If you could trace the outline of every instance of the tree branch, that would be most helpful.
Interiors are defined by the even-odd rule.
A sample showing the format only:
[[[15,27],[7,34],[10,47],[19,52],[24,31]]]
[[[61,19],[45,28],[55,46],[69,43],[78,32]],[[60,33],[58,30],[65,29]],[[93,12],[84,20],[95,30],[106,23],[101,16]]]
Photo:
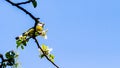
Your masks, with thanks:
[[[37,46],[42,52],[44,56],[45,56],[47,60],[51,62],[56,68],[59,68],[56,64],[49,59],[48,56],[46,56],[43,50],[40,46],[36,38],[34,38],[35,42],[36,42]]]
[[[29,0],[24,2],[18,3],[16,3],[16,5],[20,5],[30,3],[32,1]]]
[[[13,2],[9,0],[5,0],[8,2],[12,5],[18,8],[27,14],[35,21],[34,29],[34,33],[33,40],[34,38],[36,45],[37,43],[37,47],[41,50],[43,54],[49,62],[50,62],[57,68],[59,68],[59,66],[58,66],[53,62],[49,59],[47,55],[45,55],[44,51],[43,51],[38,42],[38,41],[35,36],[36,26],[39,21],[37,20],[40,18],[37,18],[34,16],[29,12],[25,9],[18,5],[24,4],[28,4],[26,3],[32,2],[30,1],[18,3],[13,3]]]
[[[1,62],[0,67],[1,68],[4,66],[3,63],[8,61],[6,58],[5,60],[2,54],[0,54],[1,61],[0,64]]]
[[[27,14],[36,22],[38,21],[38,18],[35,17],[29,12],[25,9],[15,3],[11,2],[13,1],[7,0],[6,1],[8,2],[12,5],[18,8]]]
[[[0,54],[1,62],[0,61],[1,65],[0,63],[0,68],[2,68],[3,64],[4,58],[2,54]]]

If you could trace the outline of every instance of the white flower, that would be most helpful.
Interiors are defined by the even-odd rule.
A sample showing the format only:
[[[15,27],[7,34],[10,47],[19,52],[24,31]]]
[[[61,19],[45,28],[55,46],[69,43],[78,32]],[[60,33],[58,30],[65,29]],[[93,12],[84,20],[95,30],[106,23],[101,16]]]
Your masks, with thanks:
[[[43,29],[41,36],[45,39],[47,39],[47,35],[46,34],[48,30],[48,29],[44,30]]]
[[[20,35],[19,38],[23,36],[21,35]]]
[[[49,46],[47,46],[43,44],[41,47],[44,52],[46,55],[50,54],[50,52],[54,49],[47,47]],[[38,52],[39,50],[40,54],[42,54],[44,53],[40,50],[42,49],[38,49]]]
[[[47,39],[47,35],[43,36],[45,38],[43,39]]]
[[[41,26],[43,27],[44,25],[45,24],[41,22],[36,25]]]
[[[53,49],[52,48],[48,48],[48,52],[50,55],[50,53]]]
[[[22,39],[23,36],[21,35],[16,38],[21,39]]]

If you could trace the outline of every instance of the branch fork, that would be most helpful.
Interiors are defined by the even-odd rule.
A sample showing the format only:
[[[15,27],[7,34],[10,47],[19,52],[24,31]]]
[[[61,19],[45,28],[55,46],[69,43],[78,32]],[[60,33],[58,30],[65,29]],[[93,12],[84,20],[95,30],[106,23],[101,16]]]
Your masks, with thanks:
[[[7,2],[21,10],[25,13],[29,15],[35,22],[34,27],[35,31],[34,29],[34,36],[32,37],[37,45],[38,49],[40,49],[47,60],[53,64],[56,68],[59,68],[59,66],[58,66],[47,57],[49,56],[45,55],[45,54],[38,42],[38,41],[35,36],[36,29],[35,29],[37,25],[37,23],[41,22],[38,20],[41,18],[38,18],[33,15],[28,11],[19,5],[27,4],[33,2],[31,0],[19,3],[15,3],[10,0],[6,0]]]

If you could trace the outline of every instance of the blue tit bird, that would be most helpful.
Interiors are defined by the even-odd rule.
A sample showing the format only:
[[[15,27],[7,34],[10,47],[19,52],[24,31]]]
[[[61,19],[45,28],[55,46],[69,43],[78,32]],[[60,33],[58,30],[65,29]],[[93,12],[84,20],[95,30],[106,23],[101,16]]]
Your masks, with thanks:
[[[42,22],[38,23],[36,26],[35,36],[36,34],[36,36],[42,33],[44,25],[44,23],[40,23]],[[27,31],[24,33],[23,34],[24,36],[28,36],[32,37],[34,33],[34,27],[31,28]]]

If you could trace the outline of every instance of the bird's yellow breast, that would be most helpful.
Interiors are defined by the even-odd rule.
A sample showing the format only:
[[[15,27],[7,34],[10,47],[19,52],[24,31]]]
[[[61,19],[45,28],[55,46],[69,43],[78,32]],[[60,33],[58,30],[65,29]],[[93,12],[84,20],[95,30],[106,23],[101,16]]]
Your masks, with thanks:
[[[43,27],[41,26],[36,26],[36,31],[42,31],[43,29]]]

